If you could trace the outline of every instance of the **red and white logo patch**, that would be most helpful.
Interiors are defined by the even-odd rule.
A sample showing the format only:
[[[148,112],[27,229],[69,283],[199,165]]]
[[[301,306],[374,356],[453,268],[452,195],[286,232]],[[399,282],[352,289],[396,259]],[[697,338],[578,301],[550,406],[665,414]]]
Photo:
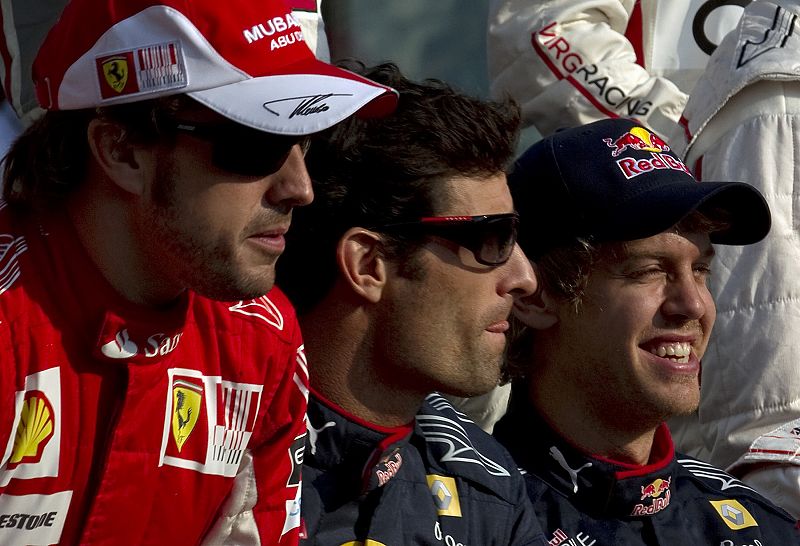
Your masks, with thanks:
[[[634,127],[622,135],[615,138],[603,138],[604,143],[611,149],[611,156],[615,158],[629,150],[652,152],[649,158],[624,157],[615,161],[625,177],[629,180],[649,171],[667,169],[681,171],[691,176],[689,169],[682,161],[670,153],[670,147],[657,135],[641,127]]]
[[[160,461],[159,465],[169,465],[198,471],[203,473],[231,477],[235,476],[254,429],[262,394],[263,386],[258,384],[236,383],[224,380],[218,376],[206,376],[197,370],[176,368],[168,370],[168,384]]]
[[[279,330],[283,330],[284,326],[284,318],[276,305],[266,296],[247,301],[240,301],[228,309],[232,312],[239,313],[243,315],[257,318],[273,326]]]
[[[95,59],[102,99],[113,99],[121,96],[142,93],[148,93],[184,87],[188,84],[182,53],[179,42],[168,42],[102,56]]]
[[[58,476],[61,438],[61,404],[60,371],[58,366],[26,376],[24,389],[15,393],[15,417],[0,467],[0,487],[7,485],[11,479],[28,479]]]
[[[18,237],[8,234],[0,234],[0,295],[8,290],[21,275],[19,260],[20,255],[28,249],[25,237]]]

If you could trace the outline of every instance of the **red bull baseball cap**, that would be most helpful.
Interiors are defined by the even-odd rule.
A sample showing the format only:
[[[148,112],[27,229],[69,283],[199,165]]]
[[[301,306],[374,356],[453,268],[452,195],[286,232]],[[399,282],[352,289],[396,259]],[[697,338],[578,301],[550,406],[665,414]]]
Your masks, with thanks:
[[[323,130],[357,112],[368,117],[390,114],[398,102],[395,90],[317,60],[305,43],[300,27],[284,0],[71,0],[41,46],[33,65],[33,77],[39,104],[47,110],[67,110],[93,108],[184,93],[212,110],[240,124],[268,132],[287,135],[303,135]]]
[[[751,185],[740,182],[698,182],[686,166],[663,139],[634,120],[616,118],[602,120],[579,127],[560,131],[533,144],[514,164],[509,175],[509,184],[521,221],[518,241],[524,250],[533,260],[556,247],[568,244],[578,238],[593,242],[626,241],[650,237],[669,229],[695,209],[714,219],[723,219],[727,228],[710,234],[713,244],[742,245],[758,242],[768,234],[771,224],[771,215],[764,197]]]

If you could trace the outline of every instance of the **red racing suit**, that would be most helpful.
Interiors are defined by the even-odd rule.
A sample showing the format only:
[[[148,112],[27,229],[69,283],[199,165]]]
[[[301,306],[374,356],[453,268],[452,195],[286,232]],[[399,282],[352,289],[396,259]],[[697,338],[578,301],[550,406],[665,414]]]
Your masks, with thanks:
[[[0,469],[0,544],[188,544],[233,542],[239,544],[297,544],[299,523],[300,471],[306,426],[307,374],[300,333],[293,309],[279,289],[252,301],[221,303],[189,293],[172,307],[158,311],[132,305],[115,292],[92,263],[63,212],[49,218],[21,217],[0,201]]]

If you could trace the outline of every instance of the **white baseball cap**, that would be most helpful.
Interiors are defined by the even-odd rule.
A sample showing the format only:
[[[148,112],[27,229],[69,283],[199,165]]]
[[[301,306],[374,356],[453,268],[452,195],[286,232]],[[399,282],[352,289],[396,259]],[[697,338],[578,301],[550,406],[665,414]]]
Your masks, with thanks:
[[[71,0],[41,46],[33,65],[33,78],[40,106],[50,110],[84,109],[131,102],[184,93],[212,110],[240,124],[268,132],[286,135],[305,135],[325,129],[357,112],[364,116],[380,116],[392,113],[398,100],[395,90],[317,60],[306,45],[299,25],[283,0],[160,0]]]

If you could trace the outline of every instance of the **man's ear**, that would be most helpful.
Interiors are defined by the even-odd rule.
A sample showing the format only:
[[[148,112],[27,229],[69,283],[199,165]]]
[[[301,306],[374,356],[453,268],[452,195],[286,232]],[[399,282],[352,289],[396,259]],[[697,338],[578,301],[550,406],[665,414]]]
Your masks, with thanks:
[[[515,298],[513,309],[514,316],[531,328],[539,330],[545,330],[555,325],[559,319],[558,309],[559,309],[558,301],[552,297],[546,289],[540,283],[535,293],[527,296]],[[536,267],[534,263],[534,271]]]
[[[145,184],[145,173],[143,168],[143,147],[132,144],[126,133],[126,129],[117,123],[97,118],[90,120],[87,131],[88,142],[93,157],[108,178],[125,191],[137,195],[143,195]]]
[[[372,303],[378,302],[381,298],[382,292],[386,282],[387,271],[386,262],[381,252],[381,237],[376,233],[360,227],[354,227],[345,232],[340,239],[337,248],[337,265],[346,284],[359,296]]]

